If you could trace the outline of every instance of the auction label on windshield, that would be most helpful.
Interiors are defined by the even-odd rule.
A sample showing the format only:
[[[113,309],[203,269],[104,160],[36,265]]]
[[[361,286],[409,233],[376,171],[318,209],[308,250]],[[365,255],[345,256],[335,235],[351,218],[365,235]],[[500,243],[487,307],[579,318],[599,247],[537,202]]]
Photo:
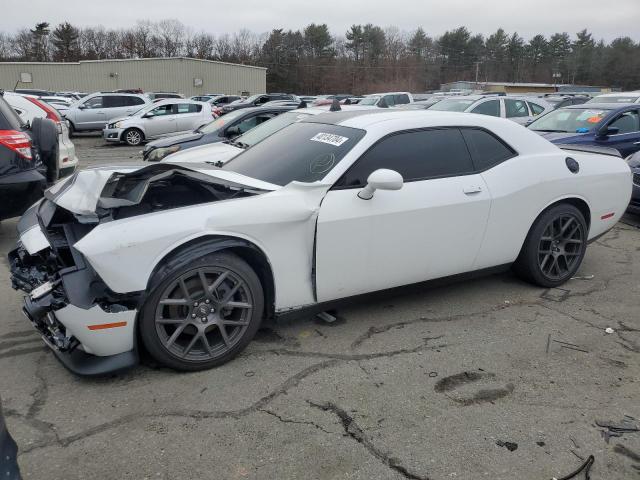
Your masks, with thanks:
[[[310,139],[310,140],[329,144],[337,147],[340,146],[348,140],[348,137],[345,137],[338,135],[326,133],[319,133]]]

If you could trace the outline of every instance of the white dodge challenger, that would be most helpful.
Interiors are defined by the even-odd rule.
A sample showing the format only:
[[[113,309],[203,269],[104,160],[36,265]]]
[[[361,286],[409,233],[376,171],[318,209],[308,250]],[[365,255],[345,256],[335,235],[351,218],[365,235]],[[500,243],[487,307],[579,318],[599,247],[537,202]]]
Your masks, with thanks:
[[[78,374],[97,375],[134,366],[143,348],[161,364],[180,370],[204,369],[227,362],[246,347],[265,318],[300,312],[322,311],[338,299],[443,277],[511,266],[523,278],[538,286],[555,287],[569,279],[579,268],[588,243],[611,229],[626,209],[633,188],[630,170],[624,160],[607,151],[562,149],[509,120],[471,114],[377,110],[322,113],[287,126],[218,168],[205,164],[144,164],[86,169],[53,186],[19,221],[19,243],[9,255],[13,286],[26,292],[24,312],[65,366]]]

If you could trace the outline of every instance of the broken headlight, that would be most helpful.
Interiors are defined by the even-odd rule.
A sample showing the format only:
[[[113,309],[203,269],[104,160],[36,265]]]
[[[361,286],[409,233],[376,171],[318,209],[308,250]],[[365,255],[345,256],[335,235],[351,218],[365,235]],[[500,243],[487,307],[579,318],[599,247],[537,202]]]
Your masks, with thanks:
[[[180,150],[180,145],[175,145],[170,147],[157,148],[151,151],[147,158],[148,161],[159,161],[167,156]]]

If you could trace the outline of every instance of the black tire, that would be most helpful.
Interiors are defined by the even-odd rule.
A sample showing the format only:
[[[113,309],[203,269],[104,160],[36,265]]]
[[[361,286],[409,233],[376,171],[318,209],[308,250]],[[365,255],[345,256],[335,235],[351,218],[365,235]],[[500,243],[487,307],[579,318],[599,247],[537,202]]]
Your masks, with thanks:
[[[141,145],[144,140],[144,135],[142,131],[136,128],[130,128],[123,133],[122,138],[128,146],[137,146]]]
[[[52,120],[44,118],[34,118],[31,128],[33,143],[39,154],[40,159],[46,168],[46,177],[48,183],[52,183],[59,179],[59,167],[58,163],[59,149],[58,130],[56,125]]]
[[[264,309],[264,293],[259,278],[251,267],[241,258],[231,253],[217,252],[198,257],[187,252],[167,261],[154,276],[150,289],[150,294],[142,308],[139,324],[141,338],[149,354],[160,364],[180,371],[198,371],[221,365],[232,359],[246,347],[260,327]]]
[[[76,130],[74,124],[70,121],[68,121],[68,134],[69,138],[73,138],[76,132]]]
[[[584,216],[580,210],[568,203],[562,203],[551,207],[540,214],[529,231],[519,256],[514,265],[514,271],[523,279],[531,283],[547,288],[556,287],[563,284],[573,276],[581,265],[586,251],[588,230]]]

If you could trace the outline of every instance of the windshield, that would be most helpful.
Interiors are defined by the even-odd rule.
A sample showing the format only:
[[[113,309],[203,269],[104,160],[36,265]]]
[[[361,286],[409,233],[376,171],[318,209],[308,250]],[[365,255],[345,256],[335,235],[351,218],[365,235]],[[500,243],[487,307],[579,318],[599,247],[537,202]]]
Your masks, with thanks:
[[[227,125],[233,122],[240,117],[246,115],[246,109],[233,112],[226,114],[211,122],[198,129],[198,132],[207,134],[214,132]]]
[[[257,94],[252,96],[251,96],[244,100],[239,100],[243,103],[252,103],[259,99],[262,95],[263,94]]]
[[[374,96],[372,97],[365,97],[357,104],[367,106],[376,105],[380,98],[379,96]]]
[[[337,125],[301,122],[292,124],[275,133],[225,164],[222,168],[271,183],[283,186],[293,181],[313,182],[322,180],[358,142],[365,135],[365,131]]]
[[[586,103],[633,103],[637,102],[640,97],[640,95],[618,96],[611,96],[602,95],[594,97]]]
[[[587,133],[593,128],[598,126],[604,117],[608,114],[609,110],[595,109],[581,109],[566,108],[553,111],[531,123],[528,127],[534,131],[549,132],[576,133]]]
[[[445,99],[428,108],[431,110],[438,111],[446,111],[463,112],[478,100],[472,99]]]
[[[277,116],[273,119],[269,120],[250,130],[246,133],[236,138],[233,143],[237,143],[243,147],[248,147],[256,144],[274,133],[291,124],[299,121],[310,116],[310,113],[296,112],[288,112]]]

